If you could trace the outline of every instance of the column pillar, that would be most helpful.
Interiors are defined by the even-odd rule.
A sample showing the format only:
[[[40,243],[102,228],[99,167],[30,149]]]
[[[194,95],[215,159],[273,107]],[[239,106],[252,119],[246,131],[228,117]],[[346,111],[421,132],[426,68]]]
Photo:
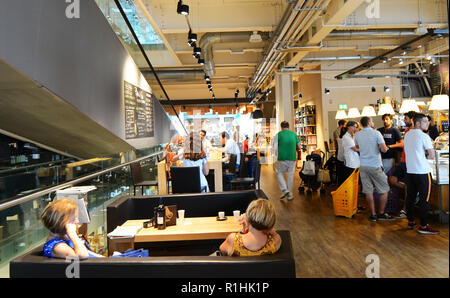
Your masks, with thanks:
[[[294,123],[294,115],[293,92],[293,83],[291,74],[276,74],[275,77],[276,83],[275,87],[276,115],[277,129],[280,130],[280,123],[283,121],[287,121],[289,124],[289,128],[294,131],[295,130]]]

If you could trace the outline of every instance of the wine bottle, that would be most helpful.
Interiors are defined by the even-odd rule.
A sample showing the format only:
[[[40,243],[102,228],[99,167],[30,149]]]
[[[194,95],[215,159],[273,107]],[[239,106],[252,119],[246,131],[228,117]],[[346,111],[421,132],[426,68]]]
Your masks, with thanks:
[[[166,228],[166,224],[165,209],[164,205],[160,204],[157,209],[156,221],[158,230],[162,230]]]

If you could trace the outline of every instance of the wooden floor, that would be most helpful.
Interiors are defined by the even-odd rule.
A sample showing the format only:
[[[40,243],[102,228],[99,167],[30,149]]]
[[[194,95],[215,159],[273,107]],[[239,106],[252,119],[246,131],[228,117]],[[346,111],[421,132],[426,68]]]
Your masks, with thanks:
[[[318,192],[308,195],[304,194],[300,195],[298,191],[300,180],[297,172],[294,177],[294,197],[293,201],[279,200],[281,193],[272,165],[262,165],[261,188],[274,204],[277,212],[277,222],[275,228],[290,230],[294,249],[297,277],[320,278],[350,277],[355,278],[364,278],[367,266],[366,257],[371,254],[378,255],[380,262],[380,278],[401,278],[442,277],[449,278],[449,240],[448,225],[441,225],[431,221],[432,226],[440,230],[441,235],[419,235],[416,230],[406,230],[407,220],[401,219],[393,221],[372,223],[368,219],[368,211],[364,210],[351,219],[334,216],[330,191],[322,195]],[[360,206],[367,206],[364,196],[360,198]]]

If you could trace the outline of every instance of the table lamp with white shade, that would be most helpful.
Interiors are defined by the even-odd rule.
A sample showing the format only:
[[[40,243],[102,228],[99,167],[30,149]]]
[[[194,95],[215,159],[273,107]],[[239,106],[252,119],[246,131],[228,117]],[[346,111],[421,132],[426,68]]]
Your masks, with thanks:
[[[435,95],[433,96],[429,107],[428,110],[433,111],[437,111],[437,120],[438,128],[440,131],[439,126],[440,128],[439,121],[439,115],[440,111],[450,110],[449,109],[449,96],[445,94],[441,94],[439,95]]]
[[[430,105],[428,109],[431,110],[438,110],[436,111],[444,110],[448,110],[449,108],[449,96],[445,94],[440,94],[442,95],[435,95],[432,97]]]
[[[359,112],[358,108],[350,108],[347,115],[348,118],[357,118],[361,116],[360,112]]]
[[[336,120],[345,119],[347,118],[347,114],[346,114],[345,110],[338,110],[335,117]]]
[[[379,117],[381,115],[389,114],[390,115],[395,115],[395,112],[391,104],[389,103],[384,103],[386,104],[381,104],[379,109],[378,113]]]
[[[408,113],[406,112],[413,111],[419,113],[420,111],[418,106],[415,100],[407,99],[409,100],[403,100],[402,103],[400,110],[400,113]]]
[[[376,114],[375,110],[373,106],[364,106],[362,112],[361,111],[361,116],[366,117],[372,117],[376,116]]]

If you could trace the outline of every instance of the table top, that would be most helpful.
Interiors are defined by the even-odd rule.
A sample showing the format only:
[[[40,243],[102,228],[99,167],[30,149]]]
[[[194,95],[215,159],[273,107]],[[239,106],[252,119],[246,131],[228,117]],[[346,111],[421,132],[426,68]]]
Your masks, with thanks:
[[[227,220],[219,221],[214,217],[187,217],[181,223],[177,218],[177,225],[167,227],[163,230],[159,230],[153,227],[149,228],[142,228],[135,236],[134,242],[151,242],[172,241],[195,240],[218,239],[224,239],[231,233],[240,231],[242,227],[237,220],[235,222],[233,215],[227,216]],[[129,226],[142,225],[146,220],[128,220],[121,226]]]

